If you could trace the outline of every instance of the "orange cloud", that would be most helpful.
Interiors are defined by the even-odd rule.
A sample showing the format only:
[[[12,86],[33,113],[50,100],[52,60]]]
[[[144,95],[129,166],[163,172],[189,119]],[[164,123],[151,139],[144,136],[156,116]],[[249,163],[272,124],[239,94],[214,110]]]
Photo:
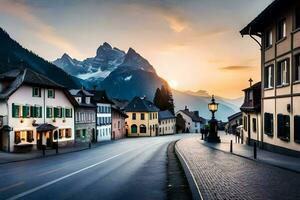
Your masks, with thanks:
[[[250,70],[254,70],[255,68],[251,66],[227,66],[225,67],[219,68],[220,70],[229,71],[239,71]]]
[[[52,45],[56,46],[56,47],[64,52],[67,52],[71,54],[76,57],[80,57],[82,56],[80,52],[71,44],[64,38],[58,35],[52,27],[41,20],[36,16],[35,16],[30,8],[24,4],[19,2],[11,1],[1,1],[0,4],[0,12],[4,12],[17,18],[18,19],[23,21],[33,29],[37,37],[38,37],[42,40]]]

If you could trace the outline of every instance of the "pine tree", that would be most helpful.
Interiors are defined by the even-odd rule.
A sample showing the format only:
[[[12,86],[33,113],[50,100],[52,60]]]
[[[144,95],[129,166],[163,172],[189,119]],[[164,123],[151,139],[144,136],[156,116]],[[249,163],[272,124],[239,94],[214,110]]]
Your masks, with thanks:
[[[165,111],[163,110],[168,110],[172,113],[174,114],[174,102],[171,90],[168,86],[161,85],[161,89],[157,88],[154,98],[153,102],[160,110]]]

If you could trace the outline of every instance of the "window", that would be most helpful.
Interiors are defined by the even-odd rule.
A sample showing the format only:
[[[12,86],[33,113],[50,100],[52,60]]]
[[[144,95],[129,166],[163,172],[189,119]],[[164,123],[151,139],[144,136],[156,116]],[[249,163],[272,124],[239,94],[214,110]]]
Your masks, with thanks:
[[[295,60],[294,75],[295,73],[294,77],[295,82],[296,81],[300,81],[300,53],[295,56]]]
[[[283,140],[289,141],[290,135],[290,117],[291,116],[287,115],[278,114],[277,117],[277,134],[278,138],[279,138]]]
[[[247,131],[247,118],[248,117],[244,116],[244,121],[243,126],[245,131]]]
[[[61,118],[62,116],[62,108],[60,107],[55,107],[54,110],[54,117],[57,118]]]
[[[296,8],[295,19],[295,29],[296,29],[300,28],[300,7],[298,7]]]
[[[55,90],[53,89],[48,89],[48,98],[55,98]]]
[[[279,21],[277,25],[277,41],[278,41],[286,37],[286,20],[284,19],[280,21]]]
[[[257,131],[257,122],[256,118],[252,118],[252,131],[255,132]]]
[[[131,126],[131,133],[137,133],[137,126],[135,124]]]
[[[289,71],[288,60],[284,60],[279,62],[278,61],[277,68],[277,85],[280,86],[285,85],[289,83]]]
[[[141,120],[145,120],[145,114],[143,113],[141,113]]]
[[[268,65],[270,66],[265,67],[264,72],[264,87],[266,88],[270,88],[274,87],[274,66],[272,65]]]
[[[150,120],[152,120],[152,113],[149,113],[150,118],[149,116]]]
[[[300,116],[295,116],[294,119],[294,140],[298,142],[300,142]]]
[[[35,97],[41,97],[41,88],[35,87],[33,87],[32,90],[32,96]]]
[[[71,138],[72,136],[72,132],[70,128],[66,129],[65,130],[65,137],[67,138]],[[87,130],[83,129],[83,137],[85,138],[86,131]]]
[[[15,144],[24,143],[30,143],[34,141],[33,133],[34,132],[30,130],[28,131],[16,131],[15,134]]]
[[[70,108],[66,108],[65,111],[65,117],[68,118],[72,118],[72,109]]]
[[[266,34],[265,37],[265,47],[267,48],[272,46],[273,40],[272,34],[272,30],[270,30],[265,33]]]
[[[265,134],[272,136],[273,134],[273,114],[269,113],[265,113],[264,116],[264,128]]]
[[[29,105],[26,105],[22,106],[22,117],[25,118],[29,118],[30,116],[30,106]]]
[[[147,131],[146,130],[146,126],[142,124],[141,126],[140,124],[140,133],[146,133]]]
[[[63,135],[64,129],[59,129],[59,139],[62,139],[63,137]]]
[[[20,107],[19,105],[12,104],[12,117],[15,118],[19,118],[21,116]]]
[[[136,113],[132,113],[132,120],[136,120]]]
[[[58,131],[55,131],[53,135],[53,139],[56,140],[58,140]]]
[[[31,106],[30,109],[30,116],[34,118],[41,118],[42,116],[42,107],[40,106],[34,105],[36,106]]]

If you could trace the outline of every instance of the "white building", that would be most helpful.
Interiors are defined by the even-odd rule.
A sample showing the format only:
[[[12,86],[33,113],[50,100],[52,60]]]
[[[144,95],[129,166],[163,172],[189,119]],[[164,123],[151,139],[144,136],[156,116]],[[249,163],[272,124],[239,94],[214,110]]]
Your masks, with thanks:
[[[55,146],[57,141],[61,147],[61,145],[67,145],[74,142],[74,100],[66,89],[47,78],[29,69],[22,70],[13,70],[0,75],[0,115],[4,122],[1,130],[1,125],[0,127],[0,149],[9,152],[24,151],[28,151],[32,149],[41,148],[42,144],[51,148]]]
[[[167,111],[159,111],[158,115],[159,125],[159,135],[166,135],[175,134],[176,132],[176,118],[170,111],[166,110]]]
[[[272,151],[289,155],[300,156],[300,30],[300,1],[275,0],[254,19],[239,32],[243,35],[256,36],[260,45],[261,61],[261,100],[261,134],[259,138],[262,148]]]
[[[96,116],[97,114],[96,127],[96,141],[99,142],[104,141],[111,140],[112,136],[112,117],[111,110],[113,102],[110,101],[107,96],[105,91],[89,91],[94,94],[93,101],[96,105],[97,107],[97,111]]]
[[[189,111],[189,110],[186,106],[184,110],[179,110],[176,114],[176,116],[181,115],[182,117],[185,121],[185,130],[182,132],[191,133],[200,133],[201,129],[204,128],[206,121],[205,119],[199,116],[199,112],[197,111]]]

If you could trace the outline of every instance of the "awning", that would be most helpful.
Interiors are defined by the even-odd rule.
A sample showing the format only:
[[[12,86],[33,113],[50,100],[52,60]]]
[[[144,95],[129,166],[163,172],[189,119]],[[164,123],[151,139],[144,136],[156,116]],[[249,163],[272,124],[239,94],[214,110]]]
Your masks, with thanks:
[[[36,128],[37,132],[50,131],[57,129],[57,127],[56,127],[51,124],[44,123],[44,124],[37,125],[39,126]]]

